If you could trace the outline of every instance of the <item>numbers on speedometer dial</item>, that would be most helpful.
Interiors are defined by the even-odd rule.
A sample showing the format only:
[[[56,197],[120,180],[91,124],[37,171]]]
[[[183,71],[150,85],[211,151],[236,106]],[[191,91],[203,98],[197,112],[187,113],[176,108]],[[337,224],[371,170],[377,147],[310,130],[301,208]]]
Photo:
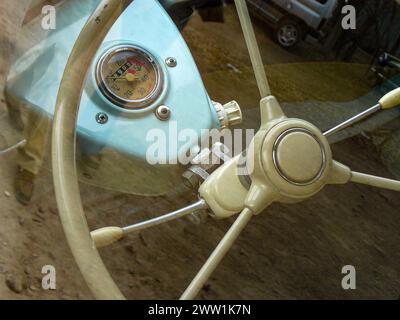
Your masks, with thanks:
[[[162,89],[162,73],[160,68],[155,59],[147,52],[140,48],[132,46],[121,46],[112,49],[105,53],[99,61],[96,75],[98,84],[103,94],[115,104],[124,108],[133,109],[146,107],[152,103],[159,95]]]

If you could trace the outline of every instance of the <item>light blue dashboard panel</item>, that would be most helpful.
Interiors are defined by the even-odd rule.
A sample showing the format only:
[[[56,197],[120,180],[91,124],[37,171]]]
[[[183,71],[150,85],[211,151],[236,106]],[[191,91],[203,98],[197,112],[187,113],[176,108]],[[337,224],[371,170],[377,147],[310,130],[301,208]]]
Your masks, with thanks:
[[[197,131],[199,138],[202,129],[220,128],[218,119],[189,49],[175,25],[157,0],[135,0],[127,8],[110,30],[99,50],[90,68],[81,100],[77,126],[79,138],[87,153],[95,153],[106,146],[140,159],[145,159],[148,148],[152,141],[147,141],[146,137],[150,130],[157,129],[162,130],[168,139],[174,130],[191,129]],[[74,0],[65,2],[63,6],[57,9],[57,29],[50,33],[48,37],[21,57],[13,66],[8,80],[7,89],[10,94],[52,116],[62,75],[68,58],[74,44],[87,19],[99,2],[95,0],[82,1]],[[96,84],[95,73],[96,64],[101,55],[110,48],[122,44],[130,44],[144,48],[154,56],[164,72],[165,85],[159,98],[147,107],[139,110],[126,110],[115,105],[103,96]],[[159,105],[167,105],[171,110],[171,117],[169,121],[159,121],[154,112]],[[177,148],[167,148],[169,157],[175,158],[180,147],[199,143],[177,140]],[[99,124],[96,120],[96,115],[100,112],[106,113],[110,119],[104,124]],[[175,68],[166,67],[165,60],[169,57],[175,57],[178,63]]]

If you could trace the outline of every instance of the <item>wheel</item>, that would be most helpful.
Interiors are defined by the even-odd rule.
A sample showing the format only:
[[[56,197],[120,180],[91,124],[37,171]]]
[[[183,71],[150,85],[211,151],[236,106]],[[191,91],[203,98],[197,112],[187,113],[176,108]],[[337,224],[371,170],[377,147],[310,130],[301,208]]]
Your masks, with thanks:
[[[299,43],[303,36],[303,28],[295,19],[285,18],[279,23],[275,33],[276,40],[281,47],[288,48],[293,48]]]
[[[382,109],[392,108],[400,104],[400,88],[383,97],[377,105],[355,117],[324,133],[313,125],[303,120],[287,118],[276,99],[269,94],[261,100],[261,127],[250,144],[246,157],[246,171],[251,181],[248,188],[243,185],[236,174],[238,159],[234,158],[211,174],[199,190],[201,201],[191,207],[203,208],[206,203],[218,219],[241,213],[183,294],[181,299],[194,299],[212,273],[217,267],[251,219],[274,202],[293,203],[310,198],[328,184],[360,183],[396,191],[400,191],[400,182],[355,172],[349,168],[333,160],[327,137]],[[90,232],[81,201],[75,162],[75,139],[76,123],[81,95],[89,66],[108,31],[131,0],[103,0],[92,14],[78,38],[66,66],[59,90],[54,114],[52,144],[52,155],[53,177],[57,203],[63,228],[73,255],[88,286],[97,299],[123,299],[124,297],[108,272],[97,250],[101,243],[106,245],[122,238],[129,230],[125,228],[114,227],[104,228],[96,233]],[[161,223],[159,218],[147,221],[147,226],[154,226]],[[182,214],[187,208],[176,211],[174,216]],[[164,216],[164,221],[171,221],[171,214]],[[141,229],[145,223],[140,223]]]

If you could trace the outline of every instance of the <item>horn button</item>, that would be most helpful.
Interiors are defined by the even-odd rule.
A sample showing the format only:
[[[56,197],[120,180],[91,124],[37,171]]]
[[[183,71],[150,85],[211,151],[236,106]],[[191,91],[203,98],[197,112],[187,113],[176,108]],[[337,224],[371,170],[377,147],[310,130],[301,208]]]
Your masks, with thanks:
[[[276,169],[282,178],[291,183],[297,185],[307,185],[311,184],[320,178],[324,170],[326,159],[323,145],[314,134],[306,129],[300,128],[292,128],[282,133],[276,140],[273,147],[273,161]]]
[[[264,176],[259,179],[267,179],[263,182],[274,186],[277,191],[289,202],[305,199],[319,192],[324,186],[329,177],[332,160],[330,145],[319,129],[310,123],[304,120],[287,118],[277,123],[273,123],[270,128],[266,128],[267,132],[259,146],[260,162]]]

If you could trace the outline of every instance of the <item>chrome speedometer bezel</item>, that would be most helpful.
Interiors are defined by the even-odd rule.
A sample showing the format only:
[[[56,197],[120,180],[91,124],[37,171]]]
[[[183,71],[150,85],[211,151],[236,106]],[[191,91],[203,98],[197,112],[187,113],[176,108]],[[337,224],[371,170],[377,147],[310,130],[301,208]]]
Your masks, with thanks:
[[[130,44],[123,44],[114,46],[101,55],[97,63],[95,73],[97,85],[103,95],[111,102],[119,107],[132,110],[146,108],[150,106],[160,95],[164,86],[164,76],[162,68],[154,56],[145,49],[139,46]],[[116,95],[109,87],[106,82],[102,71],[105,63],[106,63],[117,53],[130,51],[144,56],[154,69],[156,76],[156,82],[152,91],[145,97],[141,99],[127,99]]]

